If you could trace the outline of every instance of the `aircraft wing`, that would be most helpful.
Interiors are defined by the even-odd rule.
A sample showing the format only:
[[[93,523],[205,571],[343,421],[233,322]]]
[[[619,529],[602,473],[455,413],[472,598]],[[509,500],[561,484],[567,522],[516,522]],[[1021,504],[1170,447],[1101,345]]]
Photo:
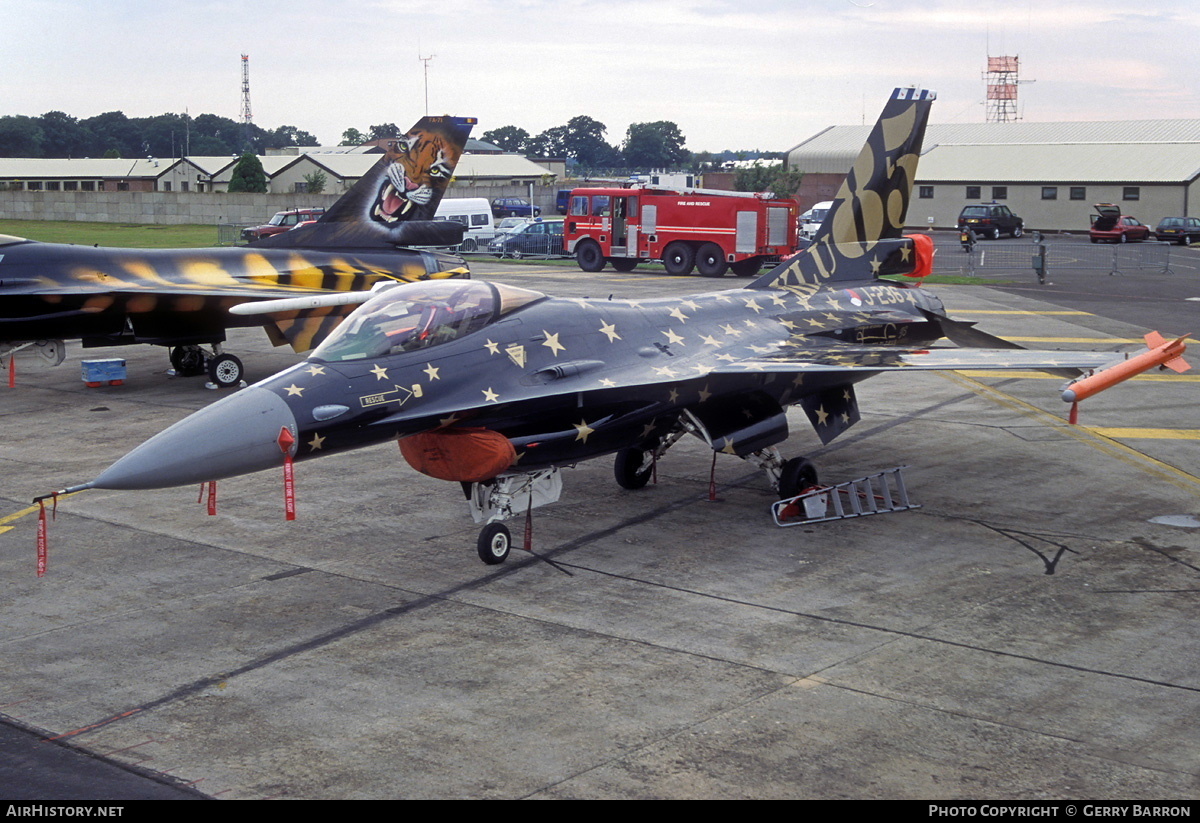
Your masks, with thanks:
[[[893,346],[861,346],[853,345],[811,346],[797,345],[789,347],[785,344],[778,351],[737,360],[715,367],[713,373],[742,373],[753,371],[773,373],[840,372],[866,371],[979,369],[984,370],[1052,370],[1101,368],[1120,358],[1120,354],[1113,352],[1044,351],[1021,349],[990,349],[946,347],[904,348]]]

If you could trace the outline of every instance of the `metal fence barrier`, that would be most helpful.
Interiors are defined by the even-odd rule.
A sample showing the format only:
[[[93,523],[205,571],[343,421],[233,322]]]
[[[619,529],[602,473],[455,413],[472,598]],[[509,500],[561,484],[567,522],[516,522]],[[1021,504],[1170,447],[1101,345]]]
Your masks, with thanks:
[[[971,252],[962,254],[959,270],[968,276],[998,276],[1003,273],[1032,271],[1041,283],[1054,271],[1060,269],[1105,271],[1112,275],[1135,271],[1154,270],[1163,273],[1170,273],[1170,243],[1148,242],[1129,244],[1098,244],[1027,242],[1017,243],[997,241],[976,244]],[[943,256],[943,262],[953,266],[955,255],[948,260]]]
[[[217,224],[218,233],[217,246],[236,245],[243,245],[246,241],[242,239],[241,233],[244,228],[252,227],[258,224]]]

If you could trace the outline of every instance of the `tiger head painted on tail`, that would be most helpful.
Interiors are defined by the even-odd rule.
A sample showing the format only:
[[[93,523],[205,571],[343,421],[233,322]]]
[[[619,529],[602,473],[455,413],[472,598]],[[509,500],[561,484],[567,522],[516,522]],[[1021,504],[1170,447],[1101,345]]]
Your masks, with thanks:
[[[416,128],[388,143],[386,171],[368,215],[377,222],[389,227],[401,220],[428,220],[434,217],[437,203],[449,182],[461,154],[461,147],[448,140],[438,131],[420,128]]]

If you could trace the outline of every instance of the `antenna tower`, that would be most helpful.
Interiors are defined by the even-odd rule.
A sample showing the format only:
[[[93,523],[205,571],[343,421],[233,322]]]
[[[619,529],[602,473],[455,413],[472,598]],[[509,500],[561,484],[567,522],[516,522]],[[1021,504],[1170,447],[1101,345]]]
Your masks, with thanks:
[[[1004,56],[996,57],[988,56],[987,69],[983,76],[987,84],[987,105],[986,118],[987,122],[1006,122],[1019,119],[1017,111],[1018,85],[1023,81],[1019,81],[1019,56]]]
[[[247,149],[251,144],[251,132],[252,118],[250,98],[249,65],[249,54],[241,54],[242,66],[242,98],[240,118],[243,124],[244,140]]]

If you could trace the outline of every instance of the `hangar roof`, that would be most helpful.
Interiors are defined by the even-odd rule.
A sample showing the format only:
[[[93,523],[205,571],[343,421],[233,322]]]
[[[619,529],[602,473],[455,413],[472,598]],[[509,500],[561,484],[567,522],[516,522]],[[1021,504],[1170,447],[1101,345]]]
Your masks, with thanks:
[[[937,162],[945,162],[944,171],[937,171],[937,179],[977,179],[982,171],[989,180],[1054,179],[1082,179],[1074,173],[1076,165],[1093,180],[1125,179],[1128,175],[1112,173],[1123,167],[1136,169],[1131,178],[1146,182],[1190,180],[1200,168],[1200,120],[1167,120],[1099,121],[1044,123],[1025,122],[957,124],[930,124],[926,131],[920,176],[925,180]],[[832,126],[788,150],[789,166],[808,172],[844,174],[867,138],[872,126]],[[968,174],[953,170],[970,161],[975,170]],[[945,161],[934,161],[934,155],[945,151]],[[1111,152],[1121,151],[1120,161]]]
[[[921,157],[917,177],[924,182],[972,182],[984,179],[990,182],[1035,183],[1040,182],[1117,183],[1174,183],[1193,180],[1200,172],[1200,143],[1039,144],[1031,143],[1012,145],[937,145]]]

